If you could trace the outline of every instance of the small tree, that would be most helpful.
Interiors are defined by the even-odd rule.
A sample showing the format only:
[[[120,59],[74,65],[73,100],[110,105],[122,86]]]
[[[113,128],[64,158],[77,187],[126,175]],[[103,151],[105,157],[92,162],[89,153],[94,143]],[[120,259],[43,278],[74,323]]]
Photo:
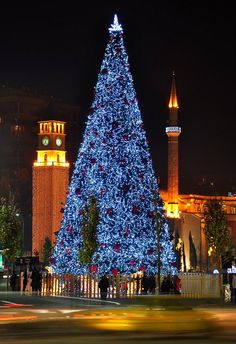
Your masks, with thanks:
[[[84,211],[82,224],[81,231],[83,238],[83,245],[79,252],[79,259],[81,263],[86,265],[90,268],[92,261],[93,255],[97,249],[98,245],[97,236],[97,226],[99,222],[99,207],[98,209],[96,198],[92,195],[89,199],[88,205],[85,207]]]
[[[21,239],[21,235],[22,225],[19,214],[19,210],[18,210],[14,200],[14,197],[10,195],[8,201],[5,197],[0,198],[0,247],[4,252],[4,257],[9,261],[13,263],[16,257],[20,255]]]
[[[190,230],[189,232],[189,248],[190,268],[194,270],[196,270],[197,264],[197,256],[195,244],[194,245],[193,238]]]
[[[49,265],[49,261],[52,253],[52,243],[50,239],[48,238],[50,237],[46,237],[45,240],[43,247],[42,254],[42,260],[43,262],[46,266]]]
[[[212,200],[207,203],[204,214],[205,228],[205,232],[207,241],[212,252],[215,256],[216,260],[217,268],[219,272],[219,281],[220,285],[221,297],[223,295],[222,284],[222,259],[226,260],[230,259],[232,251],[232,242],[229,231],[227,227],[226,215],[223,209],[223,206],[221,202]]]

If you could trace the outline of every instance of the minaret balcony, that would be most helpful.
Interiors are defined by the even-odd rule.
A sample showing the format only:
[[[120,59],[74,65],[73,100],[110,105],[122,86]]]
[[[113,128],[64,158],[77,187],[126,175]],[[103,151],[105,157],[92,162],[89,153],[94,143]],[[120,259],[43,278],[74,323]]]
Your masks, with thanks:
[[[181,131],[181,127],[171,126],[167,127],[166,128],[166,133],[179,133],[180,135]]]

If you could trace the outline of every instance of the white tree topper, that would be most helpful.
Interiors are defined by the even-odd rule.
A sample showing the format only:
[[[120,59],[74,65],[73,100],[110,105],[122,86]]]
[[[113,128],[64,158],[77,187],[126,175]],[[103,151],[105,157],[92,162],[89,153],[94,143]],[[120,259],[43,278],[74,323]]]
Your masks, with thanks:
[[[109,29],[110,34],[112,32],[119,31],[123,31],[122,28],[123,27],[119,24],[117,15],[115,13],[114,17],[113,24],[112,23],[110,28]]]

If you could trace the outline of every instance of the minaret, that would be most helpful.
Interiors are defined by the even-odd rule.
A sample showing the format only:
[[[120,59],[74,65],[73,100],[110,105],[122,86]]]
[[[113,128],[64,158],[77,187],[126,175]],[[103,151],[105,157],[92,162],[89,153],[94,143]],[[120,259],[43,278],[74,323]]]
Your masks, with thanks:
[[[178,107],[179,109],[177,98],[175,82],[175,74],[173,71],[171,90],[169,104],[169,116],[168,125],[166,128],[166,133],[168,137],[168,196],[167,217],[179,218],[178,193],[179,193],[178,186],[178,138],[181,132],[181,128],[178,125]]]
[[[33,163],[33,182],[32,189],[33,199],[32,205],[33,209],[32,224],[32,253],[34,254],[38,253],[40,261],[42,257],[42,250],[45,242],[45,238],[48,237],[54,245],[55,241],[55,233],[59,230],[62,217],[62,209],[65,202],[69,176],[69,164],[66,160],[64,122],[52,120],[46,121],[39,121],[37,160]]]

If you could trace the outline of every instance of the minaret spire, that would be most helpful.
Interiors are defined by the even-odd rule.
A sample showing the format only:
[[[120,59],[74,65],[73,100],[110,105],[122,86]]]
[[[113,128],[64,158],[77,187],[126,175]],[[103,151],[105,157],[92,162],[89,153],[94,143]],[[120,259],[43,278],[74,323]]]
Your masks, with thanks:
[[[175,80],[175,73],[173,70],[172,76],[172,80],[170,97],[169,104],[169,116],[168,125],[166,128],[166,133],[168,137],[168,201],[167,216],[177,218],[179,217],[178,196],[179,191],[178,188],[178,137],[181,133],[181,129],[178,125],[178,110],[179,106],[178,105],[176,89]]]
[[[175,72],[173,69],[172,76],[172,81],[170,97],[169,102],[169,108],[179,108],[178,103],[176,90],[175,79]]]

